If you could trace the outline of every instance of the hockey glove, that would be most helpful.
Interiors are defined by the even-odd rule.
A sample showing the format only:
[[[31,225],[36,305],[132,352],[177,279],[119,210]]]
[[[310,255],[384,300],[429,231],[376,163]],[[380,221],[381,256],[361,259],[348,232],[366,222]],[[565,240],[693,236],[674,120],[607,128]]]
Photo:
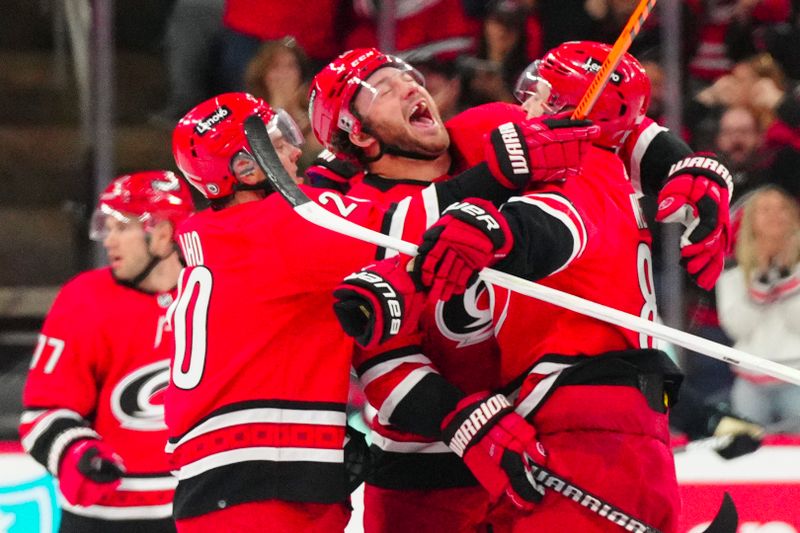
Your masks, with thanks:
[[[710,154],[696,154],[682,160],[671,167],[667,180],[659,193],[656,220],[660,222],[682,222],[687,229],[681,237],[681,263],[698,286],[706,290],[712,289],[723,269],[723,265],[730,237],[730,200],[733,187],[729,171]]]
[[[346,277],[334,290],[334,311],[344,331],[364,348],[373,348],[396,336],[416,331],[420,315],[425,302],[425,295],[418,290],[400,258],[394,257],[376,263]]]
[[[98,502],[105,496],[114,492],[121,483],[120,478],[125,471],[121,458],[103,441],[95,439],[83,439],[73,444],[65,451],[58,474],[59,486],[61,492],[67,501],[74,505],[89,506]]]
[[[507,255],[511,248],[513,241],[512,233],[503,215],[489,201],[473,198],[466,201],[454,204],[444,210],[440,219],[424,233],[418,250],[419,254],[415,259],[413,274],[416,280],[423,286],[430,289],[430,296],[437,300],[447,300],[455,294],[463,293],[480,270],[493,264]]]
[[[454,411],[443,420],[442,427],[442,439],[465,463],[472,473],[490,495],[492,502],[496,502],[505,495],[520,509],[529,510],[544,497],[544,487],[534,479],[531,464],[544,465],[545,453],[537,439],[535,429],[515,411],[503,394],[491,396],[487,393],[476,393],[461,400]]]
[[[591,140],[599,134],[599,127],[586,120],[577,121],[566,119],[534,119],[517,124],[510,122],[501,125],[489,134],[485,154],[489,168],[496,180],[509,189],[524,189],[532,182],[562,181],[579,172],[581,160],[591,144]]]

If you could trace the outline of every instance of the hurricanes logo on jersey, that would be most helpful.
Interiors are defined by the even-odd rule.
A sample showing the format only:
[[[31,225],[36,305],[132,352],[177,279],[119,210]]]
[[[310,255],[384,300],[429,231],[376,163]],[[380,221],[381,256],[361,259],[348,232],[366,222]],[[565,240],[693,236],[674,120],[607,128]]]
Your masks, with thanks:
[[[444,337],[458,343],[459,347],[469,346],[483,341],[493,336],[492,325],[492,314],[489,305],[489,295],[486,286],[482,281],[478,280],[469,287],[462,296],[455,296],[446,302],[441,301],[437,302],[435,310],[435,318],[438,329]]]
[[[112,412],[123,428],[144,431],[157,431],[166,429],[164,414],[163,394],[169,382],[169,359],[149,364],[133,371],[123,378],[113,389],[110,400]]]

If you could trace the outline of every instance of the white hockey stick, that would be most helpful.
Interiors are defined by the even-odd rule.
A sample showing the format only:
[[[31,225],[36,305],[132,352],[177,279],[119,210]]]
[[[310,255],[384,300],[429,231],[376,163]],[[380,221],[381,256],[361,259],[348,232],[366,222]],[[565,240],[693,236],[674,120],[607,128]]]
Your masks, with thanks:
[[[499,271],[487,268],[480,271],[480,277],[487,282],[581,314],[657,338],[733,365],[772,376],[800,386],[800,371],[688,333],[548,287]],[[410,256],[417,256],[417,245],[361,226],[334,214],[311,200],[288,175],[277,157],[261,120],[253,121],[248,120],[245,124],[246,135],[259,165],[263,168],[274,187],[293,207],[298,214],[313,224],[383,247],[391,248]]]

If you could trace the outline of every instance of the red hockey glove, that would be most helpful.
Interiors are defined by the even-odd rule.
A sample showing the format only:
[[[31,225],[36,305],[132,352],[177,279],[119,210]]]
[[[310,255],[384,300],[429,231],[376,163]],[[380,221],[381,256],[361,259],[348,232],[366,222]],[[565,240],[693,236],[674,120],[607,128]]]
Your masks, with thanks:
[[[393,337],[415,331],[425,300],[425,294],[418,291],[411,277],[399,257],[393,257],[376,263],[346,277],[334,290],[334,311],[344,331],[364,348],[372,348],[387,341]]]
[[[544,497],[544,487],[533,478],[531,463],[544,465],[546,453],[536,438],[535,429],[516,412],[502,393],[490,397],[488,393],[477,393],[461,400],[454,411],[443,420],[442,427],[442,439],[465,463],[472,473],[490,495],[492,502],[496,502],[505,495],[520,509],[529,510]]]
[[[103,441],[95,439],[83,439],[71,445],[64,453],[58,475],[60,491],[68,502],[74,505],[89,506],[98,502],[105,496],[115,491],[121,482],[120,478],[125,471],[121,458]]]
[[[504,186],[511,189],[524,189],[532,182],[562,181],[579,172],[581,160],[591,144],[591,140],[599,134],[599,127],[586,120],[577,121],[566,119],[534,119],[517,124],[510,122],[501,125],[489,134],[485,155],[490,170],[497,180]]]
[[[681,238],[681,263],[698,286],[707,290],[712,289],[721,273],[730,236],[730,199],[733,187],[729,171],[710,154],[695,154],[675,163],[670,170],[667,180],[659,193],[656,220],[660,222],[682,222],[687,228]]]
[[[419,255],[415,258],[413,274],[421,285],[430,289],[430,297],[447,301],[452,295],[463,293],[480,270],[493,264],[507,255],[513,243],[512,233],[503,215],[489,201],[473,198],[463,202],[453,204],[444,211],[441,218],[423,234],[422,242],[419,247]]]

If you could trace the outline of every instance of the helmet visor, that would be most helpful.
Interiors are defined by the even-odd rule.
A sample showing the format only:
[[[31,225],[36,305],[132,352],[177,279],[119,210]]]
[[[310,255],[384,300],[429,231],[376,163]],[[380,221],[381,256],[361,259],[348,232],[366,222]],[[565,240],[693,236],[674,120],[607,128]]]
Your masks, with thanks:
[[[550,83],[541,74],[539,70],[540,61],[537,60],[530,64],[519,77],[515,86],[514,95],[520,103],[527,107],[532,104],[538,104],[541,108],[544,114],[552,115],[560,112],[566,107],[568,102],[555,91]]]
[[[282,109],[275,109],[275,113],[273,117],[267,124],[267,131],[273,141],[281,135],[287,142],[300,149],[304,143],[305,139],[301,130],[289,113]]]
[[[110,231],[109,219],[114,220],[122,224],[128,224],[138,222],[142,224],[146,229],[152,221],[151,213],[144,213],[138,216],[116,210],[106,203],[101,203],[95,210],[91,218],[89,226],[89,236],[91,240],[101,242],[106,239]]]

